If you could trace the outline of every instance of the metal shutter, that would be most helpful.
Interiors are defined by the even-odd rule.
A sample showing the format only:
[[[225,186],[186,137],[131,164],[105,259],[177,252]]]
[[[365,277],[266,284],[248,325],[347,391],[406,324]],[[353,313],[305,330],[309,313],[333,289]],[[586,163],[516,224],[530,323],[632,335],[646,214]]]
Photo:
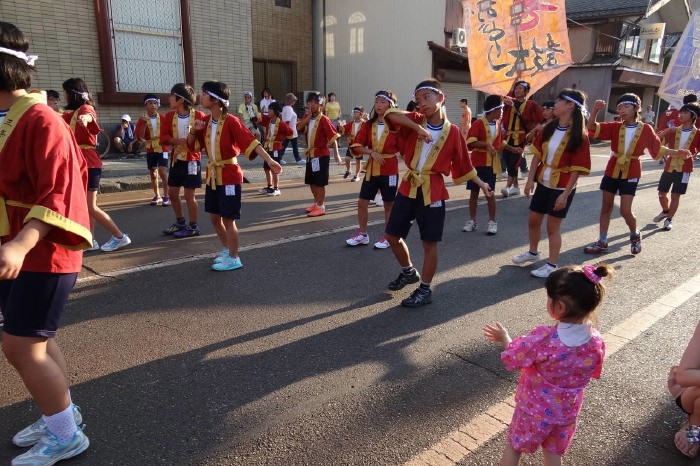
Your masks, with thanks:
[[[445,96],[445,103],[448,120],[454,124],[460,125],[462,114],[462,110],[460,104],[460,100],[466,98],[468,101],[468,105],[472,111],[472,116],[476,117],[478,113],[482,110],[479,103],[479,91],[472,88],[470,84],[462,83],[441,82]]]

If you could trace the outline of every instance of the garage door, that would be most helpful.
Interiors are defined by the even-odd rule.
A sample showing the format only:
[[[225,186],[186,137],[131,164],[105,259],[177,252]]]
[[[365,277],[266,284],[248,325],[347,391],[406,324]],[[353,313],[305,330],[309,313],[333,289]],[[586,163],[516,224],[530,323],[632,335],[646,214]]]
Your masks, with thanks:
[[[472,111],[473,118],[482,110],[479,101],[479,91],[472,88],[469,84],[463,83],[459,83],[441,82],[446,98],[446,111],[449,121],[455,124],[460,124],[461,121],[462,111],[460,104],[460,100],[466,98],[468,101],[468,105]]]

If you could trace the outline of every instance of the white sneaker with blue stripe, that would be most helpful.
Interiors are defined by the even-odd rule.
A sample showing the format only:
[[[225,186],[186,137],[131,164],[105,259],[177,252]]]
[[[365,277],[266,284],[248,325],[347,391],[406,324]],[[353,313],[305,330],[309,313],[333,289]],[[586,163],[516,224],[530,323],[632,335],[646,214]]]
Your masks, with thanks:
[[[42,416],[35,422],[22,430],[15,435],[12,440],[15,445],[19,447],[29,447],[37,443],[47,432],[47,425]],[[79,407],[73,404],[73,413],[76,425],[81,426],[83,419]]]
[[[11,463],[11,466],[51,466],[58,462],[78,455],[86,450],[89,446],[89,440],[79,427],[72,439],[62,443],[58,438],[49,431],[27,452],[14,458]]]

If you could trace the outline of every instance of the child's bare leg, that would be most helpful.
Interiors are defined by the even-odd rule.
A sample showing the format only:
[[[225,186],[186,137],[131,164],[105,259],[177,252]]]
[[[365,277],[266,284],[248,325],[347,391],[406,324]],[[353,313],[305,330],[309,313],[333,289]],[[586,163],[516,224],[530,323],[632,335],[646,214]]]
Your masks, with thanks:
[[[521,453],[514,450],[510,444],[506,444],[503,453],[500,465],[503,466],[518,466],[521,454]]]
[[[469,207],[469,213],[470,219],[476,221],[477,209],[479,192],[477,191],[470,191],[470,195],[468,203]]]
[[[546,450],[543,450],[544,461],[544,465],[547,466],[561,466],[562,464],[562,456],[558,455],[556,455]]]
[[[700,446],[698,442],[691,443],[687,436],[687,429],[689,425],[696,426],[700,426],[700,387],[695,386],[686,388],[680,395],[680,399],[683,410],[690,413],[688,421],[682,424],[679,431],[675,434],[674,441],[677,448],[685,455],[691,458],[697,456]]]
[[[385,234],[385,237],[389,243],[392,250],[397,260],[401,267],[407,267],[412,264],[408,248],[406,244],[402,238],[387,234]]]
[[[489,218],[489,220],[496,221],[496,201],[494,196],[493,196],[486,198],[487,202],[487,207]]]
[[[668,218],[671,219],[676,215],[674,214],[678,211],[680,197],[681,195],[676,193],[672,193],[671,195],[671,199],[670,206],[668,210]]]

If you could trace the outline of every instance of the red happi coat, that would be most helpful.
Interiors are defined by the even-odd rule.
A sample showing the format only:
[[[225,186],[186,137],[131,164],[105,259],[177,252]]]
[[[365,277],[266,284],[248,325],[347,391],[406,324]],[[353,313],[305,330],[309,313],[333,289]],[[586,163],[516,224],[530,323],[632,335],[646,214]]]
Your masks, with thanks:
[[[504,106],[501,122],[505,135],[504,140],[507,144],[512,138],[515,146],[521,146],[525,144],[525,138],[527,134],[531,130],[544,119],[542,109],[536,102],[528,99],[522,102],[513,101],[513,106],[508,105]],[[518,112],[513,108],[517,106]],[[521,116],[517,116],[519,111]]]
[[[197,132],[196,145],[207,148],[208,162],[206,169],[206,184],[215,190],[217,186],[228,185],[234,185],[243,183],[243,171],[237,161],[237,157],[242,153],[251,161],[258,155],[253,151],[260,143],[255,137],[244,125],[240,119],[230,114],[226,114],[226,116],[219,120],[217,126],[217,135],[218,147],[211,147],[212,121],[211,115],[204,116],[205,129]]]
[[[637,128],[633,140],[630,144],[627,152],[623,154],[625,139],[626,125],[622,122],[604,122],[596,124],[596,131],[589,131],[590,136],[600,140],[611,140],[611,156],[605,171],[605,176],[626,179],[637,179],[641,177],[641,163],[639,159],[643,154],[646,148],[655,160],[660,159],[666,152],[652,126],[641,122],[637,122]]]
[[[360,131],[365,121],[360,120],[358,129],[355,132],[355,125],[356,121],[353,119],[345,124],[341,129],[341,135],[347,135],[348,143],[351,147],[354,139]]]
[[[144,122],[140,117],[138,120],[134,131],[136,135],[141,134],[142,129],[145,127],[143,139],[145,141],[147,153],[158,153],[167,152],[169,148],[163,144],[161,144],[160,137],[165,120],[165,116],[160,114],[156,114],[156,118],[158,119],[157,128],[157,132],[152,131],[152,126],[150,122]]]
[[[695,127],[693,127],[685,145],[680,147],[681,136],[683,129],[682,127],[678,127],[676,132],[667,134],[665,137],[665,142],[670,149],[684,149],[688,150],[693,154],[700,152],[700,131]],[[694,162],[692,157],[685,160],[678,157],[668,157],[664,167],[664,171],[671,172],[677,171],[685,173],[691,173],[693,170]]]
[[[556,150],[552,160],[548,162],[549,146],[549,141],[543,141],[543,137],[544,131],[540,131],[530,148],[533,153],[541,162],[537,169],[536,178],[537,182],[547,187],[554,189],[564,189],[569,182],[572,172],[578,172],[582,175],[589,175],[591,167],[590,144],[588,135],[584,133],[582,144],[573,152],[566,149],[569,139],[570,127],[566,134],[562,139]],[[548,180],[545,180],[545,175],[548,175]]]
[[[306,149],[305,154],[313,158],[320,157],[329,156],[330,152],[328,145],[340,137],[330,119],[326,115],[320,114],[315,118],[316,122],[310,138],[308,134],[308,122],[300,132],[306,135],[308,148]]]
[[[486,117],[481,117],[472,124],[468,132],[466,142],[468,147],[474,142],[480,141],[485,142],[490,142],[497,151],[501,151],[507,144],[502,139],[502,134],[499,121],[495,120],[496,128],[496,135],[492,136],[489,128],[490,124]],[[500,160],[500,154],[490,154],[486,148],[471,148],[471,158],[472,164],[476,167],[492,167],[495,174],[500,175],[502,172]]]
[[[377,163],[370,157],[365,165],[366,174],[365,179],[369,181],[372,176],[384,176],[397,175],[399,172],[399,165],[396,155],[400,150],[398,137],[396,133],[392,133],[386,123],[383,131],[381,137],[377,137],[378,121],[371,123],[369,121],[362,124],[350,147],[364,147],[369,148],[382,155],[385,162],[381,165]]]
[[[264,144],[264,149],[269,152],[282,150],[285,139],[292,138],[294,133],[290,126],[279,117],[273,122],[269,114],[262,114],[262,121],[259,123],[268,130],[271,124],[275,124],[275,133],[273,138],[266,130],[266,140]]]
[[[396,128],[386,117],[392,113],[400,112],[414,122],[426,128],[427,120],[424,115],[416,112],[404,113],[397,109],[391,108],[385,113],[385,121],[390,129],[398,132],[401,150],[408,170],[402,178],[399,191],[402,195],[412,198],[416,198],[418,189],[422,192],[425,205],[449,199],[449,195],[445,186],[444,176],[452,176],[454,184],[462,184],[476,176],[476,171],[472,165],[465,139],[462,136],[458,125],[453,125],[445,118],[442,132],[438,140],[433,141],[430,155],[420,172],[416,171],[424,142],[418,138],[418,133],[405,127]]]
[[[92,245],[86,197],[87,181],[86,162],[79,146],[69,128],[52,109],[44,104],[45,100],[38,94],[29,94],[20,98],[10,109],[0,129],[0,164],[0,242],[5,243],[15,238],[28,220],[37,219],[52,227],[48,234],[26,255],[21,270],[30,272],[75,273],[80,271],[82,262],[82,250]]]
[[[100,131],[95,110],[92,106],[85,104],[74,111],[66,111],[60,116],[69,124],[72,131],[86,160],[88,168],[102,168],[102,162],[98,154],[95,149],[97,135]],[[84,115],[91,115],[94,120],[85,127],[78,122],[78,117]]]
[[[161,128],[160,141],[161,145],[168,144],[172,139],[187,138],[187,134],[181,135],[177,133],[177,124],[173,129],[173,120],[178,118],[177,111],[173,110],[165,115],[161,122]],[[201,160],[201,146],[196,138],[194,146],[182,147],[184,146],[173,146],[171,157],[173,162],[177,160],[184,161],[197,161]],[[205,114],[199,111],[190,108],[189,115],[189,126],[191,131],[194,126],[194,120],[205,120]]]

